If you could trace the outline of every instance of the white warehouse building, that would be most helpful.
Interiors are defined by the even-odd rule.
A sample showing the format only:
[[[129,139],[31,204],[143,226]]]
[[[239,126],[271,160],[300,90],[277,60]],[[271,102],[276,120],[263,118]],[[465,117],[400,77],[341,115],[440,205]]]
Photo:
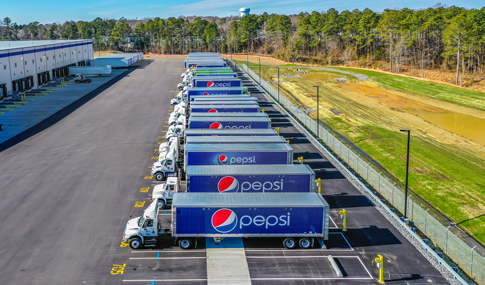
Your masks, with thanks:
[[[0,100],[4,97],[16,93],[22,93],[28,90],[37,88],[54,79],[61,78],[68,75],[68,66],[84,66],[94,59],[92,40],[57,40],[53,41],[0,41]]]

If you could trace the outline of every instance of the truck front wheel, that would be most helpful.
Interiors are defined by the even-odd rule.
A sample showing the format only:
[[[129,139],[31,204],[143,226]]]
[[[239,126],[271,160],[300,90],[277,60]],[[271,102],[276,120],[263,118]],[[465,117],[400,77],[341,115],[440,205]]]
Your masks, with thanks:
[[[132,249],[138,249],[142,248],[143,245],[140,238],[135,238],[137,237],[130,239],[129,244]]]
[[[158,181],[162,181],[164,178],[164,176],[162,172],[159,172],[155,174],[155,179]]]
[[[311,243],[312,244],[310,239],[308,238],[302,238],[299,240],[299,244],[300,248],[305,249],[307,249],[311,247]]]
[[[294,249],[296,246],[296,242],[294,238],[286,238],[283,240],[283,244],[285,248],[290,249]]]
[[[160,200],[160,201],[158,205],[160,210],[163,209],[165,209],[166,205],[166,204],[165,200],[161,199]]]
[[[192,245],[192,239],[188,238],[184,238],[179,240],[179,247],[182,249],[190,249]]]

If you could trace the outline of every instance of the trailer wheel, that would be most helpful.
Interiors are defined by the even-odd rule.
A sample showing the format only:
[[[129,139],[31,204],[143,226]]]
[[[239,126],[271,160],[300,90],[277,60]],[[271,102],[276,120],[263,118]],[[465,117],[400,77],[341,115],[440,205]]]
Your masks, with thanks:
[[[188,249],[192,247],[192,239],[188,238],[184,238],[179,240],[179,247],[182,249]]]
[[[299,240],[299,244],[300,248],[305,249],[307,249],[311,247],[311,242],[310,238],[302,238]]]
[[[135,237],[135,238],[130,239],[129,244],[132,249],[138,249],[142,248],[143,245],[140,238]]]
[[[296,242],[294,238],[286,238],[283,240],[283,244],[285,248],[290,249],[294,249],[296,246]]]
[[[159,207],[159,209],[165,209],[166,205],[166,204],[165,200],[161,199],[160,200],[160,201],[158,205]]]
[[[161,172],[159,172],[155,174],[155,179],[158,181],[162,181],[164,178],[164,174]]]

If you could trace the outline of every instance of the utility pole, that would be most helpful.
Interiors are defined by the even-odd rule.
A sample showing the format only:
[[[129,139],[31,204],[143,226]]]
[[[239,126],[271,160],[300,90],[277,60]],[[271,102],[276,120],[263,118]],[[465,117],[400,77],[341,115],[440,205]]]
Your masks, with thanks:
[[[317,136],[319,139],[319,124],[320,126],[319,119],[319,86],[312,86],[317,88]]]
[[[409,166],[409,162],[410,144],[410,130],[399,130],[402,132],[407,132],[408,136],[407,141],[407,152],[406,169],[405,188],[405,197],[404,214],[404,218],[407,219],[407,206],[408,188],[408,184]]]

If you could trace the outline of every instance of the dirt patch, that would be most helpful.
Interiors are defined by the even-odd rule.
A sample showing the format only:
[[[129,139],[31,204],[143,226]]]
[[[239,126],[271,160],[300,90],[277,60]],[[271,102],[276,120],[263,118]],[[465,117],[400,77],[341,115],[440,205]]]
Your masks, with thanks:
[[[336,75],[328,73],[324,73],[321,72],[317,73],[303,74],[302,76],[306,78],[312,79],[316,79],[329,80],[341,77],[341,76]]]
[[[341,87],[355,92],[376,100],[392,108],[404,110],[418,110],[432,112],[446,112],[447,110],[430,105],[414,100],[400,96],[390,92],[383,89],[370,86],[364,84],[354,83],[342,84]]]

